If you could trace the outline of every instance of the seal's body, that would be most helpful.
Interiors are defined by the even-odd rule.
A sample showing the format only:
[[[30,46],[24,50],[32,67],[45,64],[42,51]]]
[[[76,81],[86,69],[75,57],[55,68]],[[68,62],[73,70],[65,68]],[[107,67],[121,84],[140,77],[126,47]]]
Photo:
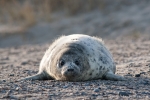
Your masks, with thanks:
[[[106,48],[102,40],[96,37],[92,37],[87,35],[75,34],[73,35],[63,36],[58,39],[52,43],[48,50],[46,52],[40,64],[39,72],[36,75],[25,78],[24,80],[38,80],[51,79],[69,81],[83,81],[96,79],[100,79],[119,80],[124,80],[123,76],[115,75],[116,67],[114,63],[114,61],[111,54],[110,53]]]

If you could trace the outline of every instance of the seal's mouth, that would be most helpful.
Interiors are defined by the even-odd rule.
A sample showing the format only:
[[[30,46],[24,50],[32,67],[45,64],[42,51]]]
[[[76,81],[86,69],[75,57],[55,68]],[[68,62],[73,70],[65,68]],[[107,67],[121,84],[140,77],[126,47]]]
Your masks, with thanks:
[[[74,70],[75,69],[66,69],[68,70],[64,71],[63,76],[68,77],[75,77],[76,73]]]
[[[75,78],[79,75],[78,71],[74,70],[76,69],[70,68],[68,69],[66,69],[66,70],[62,72],[62,74],[66,79],[71,80]]]

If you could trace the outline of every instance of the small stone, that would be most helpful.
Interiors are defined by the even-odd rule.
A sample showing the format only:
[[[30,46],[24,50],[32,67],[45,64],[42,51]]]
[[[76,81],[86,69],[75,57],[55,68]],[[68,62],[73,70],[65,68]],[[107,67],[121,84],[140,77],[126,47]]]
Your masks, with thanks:
[[[14,74],[9,74],[9,76],[14,76]]]
[[[79,94],[79,92],[74,92],[76,93],[72,93],[75,94]]]
[[[63,86],[63,88],[67,88],[69,86]]]
[[[135,77],[140,77],[142,75],[140,74],[135,74]]]
[[[4,79],[1,81],[6,82],[6,80]]]
[[[103,96],[107,94],[103,92],[102,94]]]
[[[81,95],[86,95],[86,93],[85,92],[81,92]]]
[[[90,84],[88,83],[86,83],[85,86],[90,86]]]
[[[21,65],[26,65],[28,63],[26,62],[22,62]]]
[[[100,90],[101,89],[98,88],[94,89],[94,92],[99,92]]]
[[[20,87],[16,87],[15,91],[16,89],[18,92],[19,88]]]
[[[92,88],[90,86],[86,86],[85,88],[86,90],[90,90]]]
[[[70,93],[70,95],[73,95],[73,93]]]
[[[90,96],[97,96],[97,94],[93,94]]]
[[[142,72],[139,74],[144,74],[145,76],[146,72]]]
[[[129,96],[130,93],[126,92],[119,92],[119,96]]]

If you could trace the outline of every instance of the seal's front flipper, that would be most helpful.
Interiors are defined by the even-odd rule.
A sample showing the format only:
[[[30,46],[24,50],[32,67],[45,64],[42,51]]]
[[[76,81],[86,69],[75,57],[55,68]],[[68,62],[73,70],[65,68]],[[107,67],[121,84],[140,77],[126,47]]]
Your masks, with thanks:
[[[123,77],[115,74],[111,72],[107,72],[104,76],[104,79],[117,81],[124,81],[127,80]]]
[[[24,78],[19,80],[19,81],[26,80],[45,80],[49,79],[51,80],[53,79],[49,76],[50,77],[46,77],[48,76],[43,73],[38,73],[38,74]]]

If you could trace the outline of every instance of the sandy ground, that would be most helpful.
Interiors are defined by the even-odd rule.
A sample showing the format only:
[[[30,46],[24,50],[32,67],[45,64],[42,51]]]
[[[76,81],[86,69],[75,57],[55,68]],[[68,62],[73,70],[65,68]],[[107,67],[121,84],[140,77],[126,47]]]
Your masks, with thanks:
[[[15,82],[19,79],[28,76],[32,75],[37,74],[40,61],[46,49],[48,48],[49,44],[39,45],[26,45],[17,47],[1,48],[0,49],[0,99],[24,99],[33,100],[44,99],[48,100],[55,99],[82,100],[87,99],[126,99],[130,100],[137,99],[143,99],[147,100],[150,99],[150,37],[141,37],[137,39],[127,38],[120,38],[113,40],[114,39],[106,40],[105,38],[105,43],[113,55],[117,66],[117,71],[116,73],[126,77],[128,81],[117,81],[101,80],[97,80],[82,82],[66,82],[50,80],[42,81],[25,81]]]

